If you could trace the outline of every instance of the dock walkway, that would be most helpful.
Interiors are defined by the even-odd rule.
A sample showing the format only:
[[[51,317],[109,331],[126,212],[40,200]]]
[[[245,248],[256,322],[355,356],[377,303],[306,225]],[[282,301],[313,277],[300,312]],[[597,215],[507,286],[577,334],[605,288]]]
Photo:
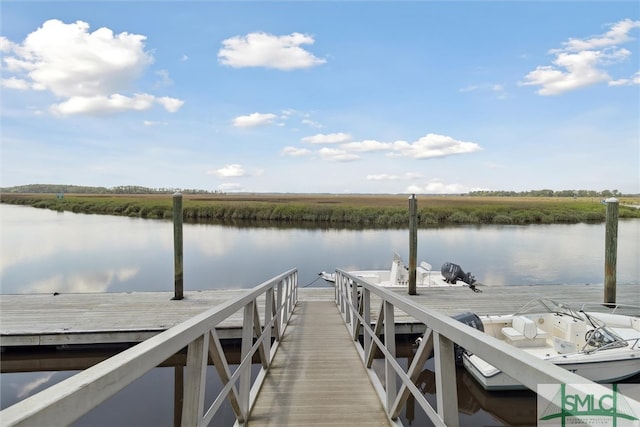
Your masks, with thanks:
[[[259,393],[248,423],[248,427],[279,426],[295,426],[315,424],[322,419],[322,425],[341,426],[390,426],[389,421],[342,319],[333,300],[309,300],[301,299],[295,308],[272,364]]]

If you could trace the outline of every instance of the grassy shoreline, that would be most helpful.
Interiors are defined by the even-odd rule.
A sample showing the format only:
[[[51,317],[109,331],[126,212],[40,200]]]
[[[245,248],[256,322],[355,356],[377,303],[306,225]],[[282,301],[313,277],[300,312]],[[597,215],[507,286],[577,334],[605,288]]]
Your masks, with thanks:
[[[408,195],[339,195],[305,194],[216,194],[212,195],[183,195],[184,222],[231,222],[236,223],[262,221],[340,226],[345,225],[356,226],[395,227],[408,225]],[[443,196],[418,196],[418,222],[420,227],[471,224],[511,224],[596,223],[605,221],[606,207],[599,198],[520,197]],[[172,219],[172,195],[111,195],[65,194],[62,199],[53,194],[0,194],[0,202],[4,203],[80,213],[114,215],[158,219]],[[640,210],[626,205],[640,205],[640,198],[620,198],[619,218],[640,218]]]

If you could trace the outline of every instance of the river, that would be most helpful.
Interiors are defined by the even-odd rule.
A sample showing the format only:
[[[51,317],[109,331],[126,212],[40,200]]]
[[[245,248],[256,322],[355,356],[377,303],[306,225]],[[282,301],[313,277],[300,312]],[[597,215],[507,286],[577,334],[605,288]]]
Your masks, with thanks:
[[[1,255],[1,293],[173,291],[173,227],[171,221],[151,220],[124,217],[65,213],[20,206],[0,205]],[[388,269],[395,250],[408,262],[409,230],[387,229],[317,229],[270,227],[243,227],[197,224],[184,224],[184,290],[248,288],[291,268],[299,268],[299,286],[325,286],[317,278],[320,271],[333,271],[336,267],[349,270]],[[604,224],[553,224],[520,226],[490,225],[419,229],[418,235],[418,262],[427,261],[437,270],[446,260],[456,263],[474,274],[479,282],[488,286],[547,284],[601,284],[604,280]],[[640,220],[620,220],[618,232],[617,281],[619,285],[637,285],[640,281]]]
[[[1,258],[0,263],[0,291],[6,293],[173,291],[173,225],[168,221],[57,212],[13,205],[0,205]],[[389,269],[394,250],[408,260],[408,229],[314,229],[271,226],[267,227],[242,227],[185,223],[184,228],[184,290],[239,288],[250,288],[290,268],[299,269],[299,286],[328,286],[317,276],[320,271],[331,271],[338,267],[346,270]],[[420,229],[418,233],[418,262],[427,261],[437,269],[446,261],[455,262],[474,274],[484,286],[516,286],[536,284],[602,284],[604,279],[604,224],[553,224],[521,226],[468,226]],[[113,425],[173,425],[173,367],[155,369],[76,423],[80,426]],[[458,374],[461,425],[531,425],[535,423],[535,394],[526,392],[504,395],[483,392],[463,370]],[[617,280],[619,286],[640,286],[640,220],[620,220],[618,231]],[[2,373],[0,407],[5,407],[73,374],[73,369],[59,372]],[[420,415],[413,420],[408,410],[403,416],[404,421],[422,426]],[[427,386],[434,373],[425,369],[425,393],[431,393]],[[208,381],[215,388],[214,373]],[[625,302],[640,304],[640,300]]]

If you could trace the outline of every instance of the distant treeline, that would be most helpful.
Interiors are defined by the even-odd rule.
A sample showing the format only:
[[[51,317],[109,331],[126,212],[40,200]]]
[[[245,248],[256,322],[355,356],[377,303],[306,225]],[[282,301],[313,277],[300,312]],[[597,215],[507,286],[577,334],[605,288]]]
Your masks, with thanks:
[[[604,190],[600,191],[588,190],[564,190],[556,191],[549,189],[543,189],[539,190],[534,190],[517,192],[513,191],[473,191],[468,194],[471,196],[481,196],[504,197],[615,197],[626,196],[617,190]]]
[[[196,189],[157,188],[151,188],[140,186],[117,186],[112,188],[71,185],[45,184],[32,184],[28,185],[0,188],[0,192],[5,193],[43,194],[172,194],[178,190],[182,193],[187,194],[217,194],[217,191],[211,191]]]
[[[186,194],[222,194],[221,192],[198,189],[160,188],[152,188],[132,185],[111,187],[112,188],[74,185],[44,184],[32,184],[26,185],[0,188],[1,193],[26,194],[147,194],[171,194],[177,191]],[[474,191],[468,193],[469,196],[486,197],[608,197],[614,197],[635,196],[630,194],[625,195],[616,190],[604,190],[600,191],[590,190],[562,190],[556,191],[549,189],[542,189],[517,192],[500,190],[492,191],[488,190]]]

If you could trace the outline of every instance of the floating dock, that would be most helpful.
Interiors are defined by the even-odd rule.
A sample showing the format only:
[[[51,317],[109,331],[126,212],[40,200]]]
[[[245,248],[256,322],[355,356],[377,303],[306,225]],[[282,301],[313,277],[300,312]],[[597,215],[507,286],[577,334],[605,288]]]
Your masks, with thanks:
[[[82,294],[30,294],[0,295],[0,345],[4,347],[17,346],[49,346],[105,344],[141,342],[204,311],[246,293],[246,289],[185,291],[183,300],[172,300],[173,292],[90,293]],[[603,285],[535,285],[523,286],[480,287],[482,293],[475,293],[465,286],[418,288],[418,295],[410,296],[406,291],[398,288],[395,292],[425,307],[438,310],[448,315],[469,311],[479,314],[506,314],[515,312],[531,299],[547,298],[572,304],[603,302]],[[221,339],[240,339],[242,327],[242,313],[240,312],[220,324],[218,331]],[[397,334],[415,334],[424,332],[424,325],[415,323],[414,319],[397,312],[395,316]],[[627,285],[617,287],[617,300],[624,304],[640,305],[640,285]],[[329,286],[320,288],[299,288],[299,299],[311,301],[332,299],[334,288]],[[378,307],[378,303],[373,299],[371,307]],[[377,312],[372,312],[372,318],[376,320]]]

